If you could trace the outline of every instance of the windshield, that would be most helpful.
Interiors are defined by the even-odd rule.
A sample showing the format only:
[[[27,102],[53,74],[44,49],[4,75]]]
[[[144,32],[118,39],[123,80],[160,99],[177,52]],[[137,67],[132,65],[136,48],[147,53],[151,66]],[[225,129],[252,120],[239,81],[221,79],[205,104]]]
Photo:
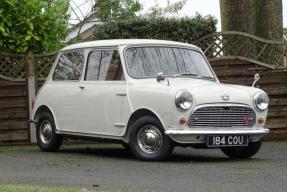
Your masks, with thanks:
[[[200,52],[185,48],[171,47],[133,47],[127,49],[126,54],[127,68],[130,76],[134,78],[138,78],[155,77],[157,74],[162,72],[165,75],[182,75],[187,76],[209,78],[214,79],[214,75],[210,69],[208,64],[203,56]]]

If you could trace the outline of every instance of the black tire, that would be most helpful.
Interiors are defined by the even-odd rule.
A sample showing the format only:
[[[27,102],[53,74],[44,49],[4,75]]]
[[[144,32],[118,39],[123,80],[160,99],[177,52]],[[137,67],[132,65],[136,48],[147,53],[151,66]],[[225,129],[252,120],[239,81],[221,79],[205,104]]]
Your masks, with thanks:
[[[157,118],[150,116],[145,116],[140,118],[134,122],[131,126],[130,140],[129,144],[132,152],[138,159],[148,161],[157,161],[162,160],[168,157],[173,150],[174,146],[172,140],[164,133],[164,129],[162,125]],[[142,136],[146,136],[143,139]],[[150,146],[147,145],[150,144]]]
[[[48,112],[43,112],[40,116],[36,126],[36,133],[37,143],[39,147],[42,151],[46,151],[50,152],[57,151],[60,147],[62,144],[63,138],[61,135],[57,135],[55,131],[57,129],[56,128],[53,116]],[[48,130],[48,135],[44,133],[45,125],[49,127]],[[50,129],[51,127],[51,131]]]
[[[258,152],[261,147],[262,143],[262,139],[256,142],[252,142],[247,145],[249,146],[243,147],[231,147],[221,148],[222,152],[226,155],[231,158],[249,158],[253,156]]]

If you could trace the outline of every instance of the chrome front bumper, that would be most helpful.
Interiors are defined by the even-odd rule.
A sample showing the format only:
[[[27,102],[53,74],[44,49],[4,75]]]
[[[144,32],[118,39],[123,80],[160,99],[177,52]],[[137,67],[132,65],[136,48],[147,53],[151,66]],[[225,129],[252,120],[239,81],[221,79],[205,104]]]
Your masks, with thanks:
[[[167,129],[165,132],[166,136],[167,135],[173,140],[178,143],[184,144],[199,143],[206,143],[207,139],[207,135],[249,135],[249,140],[252,141],[256,141],[262,138],[264,134],[268,134],[270,131],[269,129],[262,127],[257,127],[255,128],[224,128],[199,128],[179,129]]]

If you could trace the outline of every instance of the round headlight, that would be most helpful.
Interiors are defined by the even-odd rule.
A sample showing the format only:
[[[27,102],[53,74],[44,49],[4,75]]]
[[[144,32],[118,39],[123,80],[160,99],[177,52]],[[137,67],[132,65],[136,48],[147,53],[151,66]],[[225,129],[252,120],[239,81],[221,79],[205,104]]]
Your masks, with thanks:
[[[263,111],[267,110],[269,103],[269,98],[267,94],[262,92],[255,94],[254,99],[254,104],[257,110],[258,109],[259,111]]]
[[[193,99],[191,93],[190,93],[186,91],[183,90],[179,91],[176,95],[175,100],[175,104],[179,111],[185,111],[191,108],[193,101]]]

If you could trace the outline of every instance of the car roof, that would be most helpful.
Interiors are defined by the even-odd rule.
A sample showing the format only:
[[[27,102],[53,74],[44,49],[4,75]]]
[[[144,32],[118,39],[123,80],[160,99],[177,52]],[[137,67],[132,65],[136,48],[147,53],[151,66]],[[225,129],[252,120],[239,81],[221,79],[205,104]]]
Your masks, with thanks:
[[[67,46],[60,50],[63,51],[77,49],[95,47],[105,47],[116,46],[135,45],[159,45],[176,46],[180,46],[191,47],[191,48],[199,50],[199,48],[195,46],[190,44],[172,41],[161,40],[143,39],[113,39],[109,40],[102,40],[92,41],[74,44]]]

